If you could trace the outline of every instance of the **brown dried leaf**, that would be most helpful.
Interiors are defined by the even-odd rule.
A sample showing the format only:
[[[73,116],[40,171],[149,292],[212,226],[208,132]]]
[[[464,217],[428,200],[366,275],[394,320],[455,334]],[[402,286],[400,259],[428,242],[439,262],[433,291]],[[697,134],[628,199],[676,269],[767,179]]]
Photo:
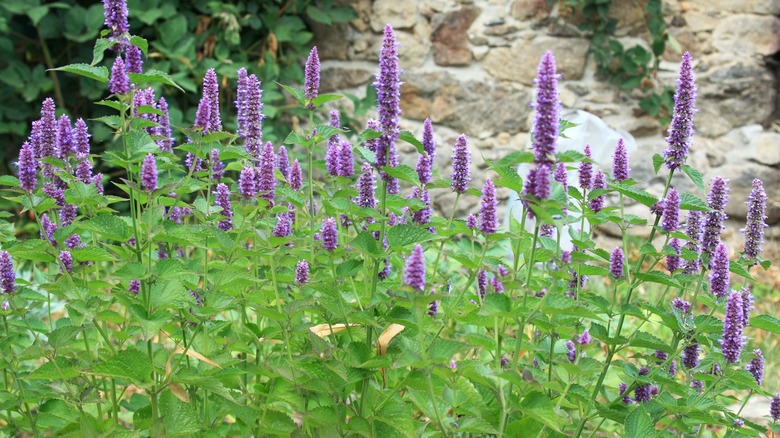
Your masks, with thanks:
[[[169,386],[170,391],[179,399],[185,403],[189,403],[190,400],[189,395],[184,388],[180,385],[176,383],[171,383]]]
[[[377,341],[378,349],[378,354],[382,355],[386,354],[387,348],[391,340],[402,331],[406,328],[402,324],[393,323],[380,335]]]
[[[347,324],[338,323],[340,324],[321,324],[314,326],[310,327],[309,330],[316,335],[322,338],[329,336],[331,334],[341,332],[347,328]],[[349,324],[349,327],[358,327],[360,324]]]

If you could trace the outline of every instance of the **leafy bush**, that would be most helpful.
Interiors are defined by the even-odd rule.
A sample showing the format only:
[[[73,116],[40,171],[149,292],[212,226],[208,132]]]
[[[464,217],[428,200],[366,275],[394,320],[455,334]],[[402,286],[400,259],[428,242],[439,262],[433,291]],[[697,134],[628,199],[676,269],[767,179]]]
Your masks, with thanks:
[[[667,150],[654,158],[655,171],[669,175],[661,201],[631,180],[624,144],[617,144],[611,174],[595,168],[588,151],[557,153],[556,141],[570,124],[559,119],[555,59],[549,52],[540,60],[533,152],[514,152],[488,165],[491,175],[480,191],[470,185],[468,137],[457,137],[449,180],[433,169],[436,151],[432,124],[426,120],[421,139],[398,128],[400,75],[393,28],[386,26],[377,82],[378,117],[358,133],[344,130],[334,110],[328,124],[316,124],[325,104],[340,96],[319,94],[319,61],[313,48],[305,65],[304,89],[282,86],[309,116],[309,124],[289,133],[279,149],[263,137],[263,94],[258,77],[240,68],[237,73],[235,132],[224,127],[233,117],[220,108],[220,78],[213,68],[206,72],[201,96],[190,127],[171,130],[168,102],[146,83],[176,89],[178,78],[141,65],[148,40],[129,34],[123,1],[106,1],[105,30],[94,51],[112,66],[73,64],[58,68],[108,89],[109,97],[96,103],[112,112],[88,123],[57,116],[54,100],[46,99],[19,154],[15,175],[2,175],[3,197],[36,221],[33,236],[16,235],[13,221],[4,220],[0,229],[0,288],[2,292],[0,426],[5,434],[96,436],[124,434],[238,436],[415,436],[466,435],[527,436],[673,436],[693,434],[704,428],[734,436],[757,436],[767,427],[747,421],[724,406],[757,395],[764,397],[762,352],[743,345],[743,335],[759,330],[780,334],[780,320],[770,315],[751,315],[750,271],[760,264],[766,196],[758,179],[751,194],[744,252],[734,261],[720,238],[728,194],[726,179],[715,177],[707,200],[674,189],[671,176],[682,171],[703,191],[701,173],[686,164],[696,92],[688,54],[683,58]],[[480,196],[479,215],[439,217],[430,209],[430,197],[451,190],[460,198]],[[525,207],[523,216],[500,228],[497,218],[496,186],[518,192]],[[599,248],[587,230],[609,223],[619,226],[624,240],[617,248]],[[102,123],[113,133],[102,154],[91,153],[88,130]],[[396,141],[408,141],[419,150],[417,169],[398,164]],[[653,222],[622,212],[626,197],[655,212]],[[629,229],[649,229],[647,241],[632,246]],[[114,175],[93,174],[98,161],[123,170]],[[661,289],[661,299],[651,303],[642,297],[646,288]],[[532,171],[521,179],[514,166],[533,162]],[[780,419],[780,394],[768,414]],[[730,275],[743,279],[740,290],[731,290]],[[561,248],[564,232],[573,240],[572,250]],[[681,232],[680,210],[688,212]],[[103,193],[108,184],[119,194]]]

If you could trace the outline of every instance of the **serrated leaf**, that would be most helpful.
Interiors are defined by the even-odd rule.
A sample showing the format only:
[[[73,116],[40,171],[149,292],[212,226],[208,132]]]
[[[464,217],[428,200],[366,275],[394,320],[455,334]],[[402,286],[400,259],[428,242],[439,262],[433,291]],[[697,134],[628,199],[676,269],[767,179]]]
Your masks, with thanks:
[[[135,349],[122,350],[105,361],[93,367],[89,374],[116,378],[129,381],[138,384],[143,384],[150,381],[150,375],[153,369],[151,361],[147,354]]]
[[[770,315],[762,314],[764,315],[759,315],[750,318],[750,326],[771,332],[776,334],[780,334],[780,319]]]
[[[399,139],[408,143],[414,146],[421,155],[427,155],[424,150],[424,145],[409,131],[401,131],[399,134]]]
[[[641,272],[633,274],[635,277],[645,282],[657,283],[678,288],[682,288],[682,285],[676,280],[668,275],[663,273],[659,271],[651,271],[645,273]]]
[[[652,158],[653,166],[655,174],[657,175],[661,167],[664,163],[664,158],[662,155],[658,154],[654,154]]]
[[[382,133],[371,129],[366,129],[359,134],[357,140],[357,144],[361,144],[366,141],[375,139],[381,137]]]
[[[383,166],[382,168],[386,173],[392,177],[408,182],[416,186],[420,185],[419,177],[416,170],[406,165],[401,164],[394,167]]]
[[[489,317],[496,316],[512,316],[510,312],[511,308],[511,300],[506,294],[491,294],[486,296],[483,304],[477,314],[481,316]]]
[[[104,83],[108,83],[109,74],[107,68],[102,66],[97,67],[82,63],[78,63],[52,69],[50,70],[62,71],[79,75]]]
[[[103,249],[95,246],[89,246],[82,248],[75,248],[71,250],[71,252],[75,260],[79,262],[98,261],[116,261],[115,257]]]
[[[318,107],[325,103],[341,99],[344,96],[333,94],[322,94],[313,99],[312,100],[311,104]]]
[[[631,338],[629,346],[630,345],[634,347],[645,348],[656,350],[659,350],[667,352],[672,352],[671,348],[664,342],[654,335],[643,331],[639,331]]]
[[[627,197],[628,197],[649,207],[653,206],[658,200],[653,196],[644,190],[636,189],[630,186],[620,183],[614,182],[609,184],[610,187]]]
[[[140,49],[144,55],[147,55],[148,51],[148,41],[145,39],[139,36],[133,35],[135,36],[130,37],[130,43]]]
[[[737,261],[729,261],[729,268],[730,272],[738,275],[742,277],[750,280],[754,280],[754,277]]]
[[[534,156],[533,152],[523,151],[513,151],[503,157],[493,164],[493,167],[502,167],[509,166],[513,167],[519,164],[524,163],[530,163],[534,161]]]
[[[702,174],[696,169],[687,164],[683,164],[682,167],[683,171],[700,190],[704,191],[704,183]]]
[[[304,90],[299,89],[292,87],[276,82],[277,84],[293,96],[299,103],[304,104],[306,100]]]
[[[557,154],[558,160],[565,163],[570,162],[581,162],[586,160],[587,156],[580,152],[576,150],[568,150]]]
[[[523,192],[523,180],[520,176],[515,168],[510,166],[499,166],[492,169],[500,176],[493,181],[498,186],[508,188],[520,194]]]
[[[688,193],[681,193],[680,196],[680,209],[685,210],[710,211],[710,209],[704,201],[695,196]]]
[[[133,233],[132,228],[123,220],[116,216],[107,214],[103,214],[78,224],[81,229],[99,234],[105,239],[115,240],[123,243],[130,239]]]
[[[91,63],[92,66],[95,66],[103,60],[105,50],[106,50],[112,47],[116,44],[116,41],[112,41],[108,39],[103,38],[96,40],[96,42],[93,51],[93,59]]]
[[[395,247],[401,247],[434,239],[436,236],[425,229],[409,224],[401,224],[390,228],[387,233],[387,237],[389,245]]]
[[[1,176],[0,177],[0,185],[5,186],[15,187],[19,187],[20,185],[18,178],[11,175],[3,175]]]
[[[651,438],[657,435],[654,424],[649,414],[640,406],[631,411],[626,418],[625,431],[627,437],[634,437]]]
[[[363,267],[363,260],[350,259],[340,264],[336,267],[336,272],[337,276],[341,278],[350,277],[356,275]]]
[[[162,417],[165,428],[165,436],[185,436],[201,432],[202,428],[198,420],[198,412],[197,408],[194,404],[182,402],[175,394],[169,391],[165,391],[161,394],[159,404],[160,416]]]
[[[173,79],[169,74],[161,71],[152,69],[153,70],[148,70],[142,73],[129,73],[128,75],[132,82],[136,84],[149,82],[154,83],[161,83],[172,86],[183,92],[184,91]]]
[[[49,344],[56,350],[65,345],[66,345],[76,338],[76,337],[81,330],[79,327],[67,325],[69,326],[65,326],[59,327],[49,334],[48,339]]]
[[[564,417],[559,416],[554,412],[551,400],[544,394],[537,391],[533,391],[524,398],[520,405],[521,411],[545,425],[549,428],[560,433],[560,426],[567,423]]]

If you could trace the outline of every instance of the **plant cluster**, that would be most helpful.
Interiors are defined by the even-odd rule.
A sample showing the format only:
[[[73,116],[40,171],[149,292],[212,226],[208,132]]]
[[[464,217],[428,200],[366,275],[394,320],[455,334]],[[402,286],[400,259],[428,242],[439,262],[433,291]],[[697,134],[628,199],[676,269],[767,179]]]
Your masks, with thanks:
[[[260,77],[238,67],[231,112],[223,111],[224,91],[217,71],[207,70],[192,124],[178,126],[169,120],[172,107],[154,86],[176,87],[174,78],[143,66],[148,42],[130,34],[124,0],[105,0],[105,38],[97,41],[96,52],[111,58],[111,66],[70,65],[59,68],[104,85],[109,96],[97,103],[115,114],[88,121],[72,121],[47,97],[18,156],[15,175],[0,176],[4,197],[37,223],[36,235],[17,237],[14,223],[5,218],[0,228],[1,352],[0,429],[5,434],[96,436],[126,434],[231,436],[592,436],[605,433],[644,437],[688,435],[707,429],[735,436],[758,436],[767,429],[724,407],[755,395],[771,398],[771,429],[778,431],[780,400],[765,387],[763,353],[749,347],[751,329],[780,333],[779,319],[752,313],[751,269],[770,264],[761,257],[767,197],[759,180],[753,182],[742,254],[734,261],[721,238],[729,181],[715,177],[706,201],[672,187],[672,175],[682,171],[703,191],[701,175],[686,163],[697,93],[689,54],[683,56],[666,150],[654,158],[655,169],[669,172],[663,196],[658,200],[631,179],[626,146],[618,142],[611,171],[596,168],[589,151],[558,153],[557,140],[569,125],[560,119],[555,58],[548,51],[539,62],[532,152],[517,151],[488,164],[491,174],[480,190],[472,186],[468,136],[457,136],[447,176],[436,170],[437,150],[433,124],[425,121],[420,139],[399,127],[401,76],[394,28],[386,26],[376,75],[377,115],[357,134],[342,128],[339,111],[331,110],[327,123],[314,123],[335,95],[319,93],[319,58],[315,47],[305,61],[303,89],[280,84],[310,117],[278,146],[263,137],[264,103]],[[496,188],[517,191],[526,209],[521,219],[498,224]],[[599,248],[587,230],[609,223],[619,226],[624,239],[616,248]],[[101,155],[91,152],[90,129],[103,123],[114,133]],[[451,191],[457,195],[450,216],[441,218],[431,207],[431,197]],[[397,141],[411,142],[418,150],[416,169],[399,164]],[[622,211],[627,197],[654,212],[653,224]],[[460,198],[479,197],[479,209],[465,218],[454,217]],[[648,227],[646,243],[631,246],[628,231]],[[113,177],[94,172],[98,161],[125,171]],[[663,292],[656,303],[642,298],[651,286]],[[564,229],[575,243],[570,251],[559,244]],[[519,162],[533,163],[524,178],[515,169]],[[745,280],[732,288],[732,275]],[[235,119],[235,132],[224,126]]]

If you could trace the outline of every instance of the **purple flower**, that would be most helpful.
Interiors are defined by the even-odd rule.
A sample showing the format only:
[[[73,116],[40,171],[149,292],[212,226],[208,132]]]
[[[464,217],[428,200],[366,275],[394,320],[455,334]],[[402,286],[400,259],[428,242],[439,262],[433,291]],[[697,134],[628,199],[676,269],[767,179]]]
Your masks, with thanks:
[[[484,269],[480,268],[477,275],[477,288],[480,296],[483,300],[486,294],[488,282],[487,273]]]
[[[16,164],[18,171],[18,180],[19,178],[21,188],[28,193],[35,191],[37,184],[37,173],[38,163],[35,157],[35,152],[32,146],[29,142],[24,142],[20,151],[18,160]]]
[[[341,173],[339,167],[340,163],[339,157],[340,155],[340,136],[336,134],[328,138],[328,146],[325,157],[326,169],[331,176],[337,176]],[[333,109],[330,112],[329,126],[336,128],[340,128],[339,110]]]
[[[533,146],[535,157],[534,161],[538,165],[552,166],[554,163],[557,144],[559,125],[559,110],[560,104],[557,86],[558,75],[556,71],[555,58],[551,51],[547,51],[542,57],[539,64],[536,82],[537,88],[535,109],[536,113],[533,131]]]
[[[586,345],[591,343],[592,339],[588,329],[585,329],[582,333],[578,338],[578,344],[582,345]]]
[[[770,407],[770,415],[774,421],[780,420],[780,392],[771,398]]]
[[[729,273],[729,265],[728,250],[725,244],[719,243],[717,246],[710,262],[711,272],[709,275],[710,287],[710,292],[720,299],[728,295],[730,282]]]
[[[546,164],[542,164],[537,167],[534,177],[534,195],[539,199],[548,199],[551,194],[551,182],[550,178],[551,174],[551,167]]]
[[[630,404],[633,400],[629,397],[627,392],[628,388],[627,384],[623,382],[622,381],[619,385],[619,395],[625,395],[622,398],[623,403],[628,404]]]
[[[155,141],[161,151],[173,153],[173,149],[172,149],[174,141],[172,137],[172,133],[170,123],[169,110],[167,101],[161,96],[156,107],[163,112],[163,115],[158,116],[158,135],[162,138]]]
[[[471,155],[468,146],[468,138],[464,133],[457,137],[453,150],[452,159],[452,178],[451,187],[454,192],[461,194],[465,193],[468,188],[468,185],[471,179],[470,171],[469,167],[471,159]]]
[[[558,182],[563,186],[564,193],[568,193],[568,176],[566,167],[564,163],[560,162],[557,165],[553,174],[553,179]]]
[[[92,179],[91,183],[95,186],[97,190],[99,195],[103,195],[104,193],[104,188],[102,184],[103,173],[98,173],[93,176]]]
[[[432,166],[436,151],[432,126],[430,118],[427,118],[424,122],[423,126],[422,145],[427,156],[421,155],[419,156],[416,168],[419,179],[422,184],[426,184],[431,181],[432,173]]]
[[[762,383],[763,379],[765,358],[761,350],[759,349],[754,349],[753,353],[756,357],[751,359],[749,363],[746,367],[746,370],[750,372],[754,377],[759,387]]]
[[[276,157],[273,146],[271,142],[267,142],[264,147],[260,156],[259,164],[257,172],[257,190],[262,193],[261,197],[269,202],[269,206],[273,206],[274,204],[275,189],[276,185],[275,173]]]
[[[663,213],[665,207],[665,203],[664,200],[659,200],[661,201],[658,201],[650,207],[650,212],[654,215],[661,216]]]
[[[299,161],[295,159],[290,170],[290,175],[289,179],[290,187],[294,190],[300,190],[302,186],[302,173]]]
[[[42,190],[44,194],[45,194],[55,201],[56,205],[61,207],[65,205],[64,190],[58,187],[53,183],[48,181],[46,181]]]
[[[44,213],[40,219],[40,236],[41,240],[46,240],[53,246],[57,246],[57,242],[54,240],[53,235],[57,229],[57,225],[55,223],[51,222],[47,214]]]
[[[142,73],[142,67],[143,63],[142,56],[142,52],[139,48],[134,45],[130,44],[127,48],[125,54],[125,61],[126,69],[127,73],[134,73],[138,74]]]
[[[438,314],[438,301],[434,300],[429,304],[427,315],[428,314],[430,317],[435,318]],[[431,290],[430,295],[431,295],[435,294],[435,290]]]
[[[664,202],[664,209],[663,214],[662,227],[665,231],[670,232],[677,231],[679,228],[679,219],[680,197],[676,189],[670,188],[667,194],[667,196]]]
[[[246,68],[242,67],[237,70],[237,88],[235,104],[237,111],[237,129],[236,133],[243,137],[247,124],[248,96],[249,98],[249,85],[247,72]]]
[[[15,273],[13,263],[10,254],[6,251],[0,251],[0,285],[3,294],[12,294],[15,290]]]
[[[572,251],[565,250],[561,252],[561,263],[566,264],[570,264],[571,262],[571,257]]]
[[[72,273],[73,258],[70,252],[65,250],[59,252],[59,259],[61,264],[60,268],[60,272],[63,272],[63,270],[68,273]]]
[[[613,158],[613,163],[612,167],[613,171],[613,178],[617,181],[623,181],[629,179],[629,170],[630,172],[628,153],[622,138],[620,138],[615,148]]]
[[[82,118],[76,119],[73,135],[73,141],[75,150],[79,158],[85,158],[90,152],[89,139],[90,135],[86,124]]]
[[[305,77],[304,88],[305,98],[309,101],[317,98],[320,84],[320,62],[316,46],[312,48],[305,64],[305,71],[304,73]],[[308,103],[306,108],[312,110],[316,107],[313,103]]]
[[[224,177],[225,164],[219,160],[219,149],[212,149],[210,154],[211,168],[211,180],[218,181]]]
[[[694,388],[698,394],[702,394],[704,386],[704,382],[700,380],[696,379],[696,380],[691,381],[690,386],[693,390]]]
[[[74,234],[70,236],[65,240],[65,244],[67,248],[72,249],[83,246],[87,246],[86,245],[81,243],[79,234]]]
[[[504,286],[502,282],[496,277],[494,276],[491,280],[490,282],[493,287],[494,291],[497,293],[503,293],[504,291]]]
[[[754,302],[754,298],[749,288],[745,287],[740,290],[741,295],[742,293],[743,307],[743,325],[748,327],[750,313],[754,308],[753,304]]]
[[[746,219],[746,227],[739,231],[745,234],[744,252],[743,254],[746,260],[752,261],[753,266],[758,263],[762,248],[764,233],[764,229],[767,228],[766,219],[766,203],[768,199],[760,179],[754,179],[752,183],[752,189],[747,198],[748,209]]]
[[[354,164],[352,148],[351,144],[346,140],[341,140],[339,145],[338,154],[338,171],[339,176],[346,177],[351,177],[354,173]]]
[[[331,217],[323,219],[321,230],[322,242],[324,250],[332,251],[336,249],[338,245],[338,234],[336,222],[335,218]]]
[[[503,265],[499,265],[497,269],[498,273],[498,275],[503,277],[509,274],[509,272],[507,268]]]
[[[277,237],[284,237],[289,235],[292,233],[291,226],[291,216],[289,212],[284,212],[277,215],[277,222],[275,226],[273,231],[273,235]]]
[[[610,272],[613,277],[618,280],[622,278],[624,274],[624,255],[622,250],[617,246],[612,252],[610,258]]]
[[[473,229],[477,228],[478,224],[478,220],[475,214],[469,214],[466,220],[466,224],[469,229]]]
[[[126,0],[103,0],[104,12],[104,25],[111,30],[114,38],[116,40],[120,43],[120,47],[124,40],[122,34],[129,32],[128,11]]]
[[[674,377],[677,373],[677,360],[675,359],[671,361],[669,365],[669,375],[670,377]]]
[[[111,75],[108,84],[108,89],[110,93],[119,95],[126,94],[130,91],[131,87],[130,80],[126,73],[124,63],[121,57],[117,55],[111,70]]]
[[[574,363],[576,359],[576,350],[575,343],[570,340],[565,341],[565,345],[567,349],[567,358],[569,362]]]
[[[277,156],[277,167],[280,171],[286,182],[290,180],[290,166],[289,157],[286,148],[282,145],[279,149]]]
[[[134,294],[139,294],[141,289],[141,284],[140,280],[130,280],[129,284],[128,291]]]
[[[239,191],[244,198],[249,199],[254,197],[257,193],[257,188],[255,182],[255,169],[250,165],[246,165],[240,173],[239,180]]]
[[[721,233],[723,229],[723,222],[726,218],[724,211],[728,201],[728,179],[717,176],[711,180],[711,189],[708,198],[708,205],[711,210],[705,213],[704,226],[702,238],[702,251],[708,254],[712,259],[712,254],[721,238]]]
[[[209,109],[209,114],[208,123],[203,132],[206,133],[218,132],[222,130],[222,126],[219,108],[219,90],[217,77],[214,68],[209,68],[204,76],[203,85],[203,99],[206,99]]]
[[[681,267],[681,258],[679,257],[681,250],[682,244],[680,240],[676,238],[672,238],[668,244],[675,250],[676,256],[670,255],[666,255],[666,267],[669,271],[671,273],[675,271]]]
[[[578,170],[579,182],[580,188],[590,190],[592,187],[592,163],[588,160],[592,159],[591,149],[589,144],[584,147],[584,155],[588,158],[580,162]]]
[[[296,266],[295,283],[301,285],[308,283],[309,279],[309,263],[305,260],[299,260]]]
[[[259,157],[262,147],[262,121],[266,118],[262,113],[263,108],[261,84],[256,75],[252,74],[246,78],[245,86],[245,97],[239,95],[237,100],[238,110],[239,133],[245,141],[245,148],[246,152],[254,157]],[[242,85],[239,81],[239,92],[241,89]]]
[[[155,158],[153,154],[147,154],[145,158],[141,167],[141,174],[140,176],[141,182],[145,189],[150,192],[154,191],[157,187],[158,179],[158,175]]]
[[[693,210],[688,213],[686,224],[686,234],[690,240],[685,244],[685,248],[695,253],[699,254],[699,247],[702,233],[701,226],[702,215],[700,211]],[[700,263],[698,258],[698,259],[686,261],[686,264],[684,272],[690,275],[694,274],[698,271]]]
[[[723,331],[723,337],[720,341],[722,353],[727,363],[738,363],[743,343],[743,310],[742,295],[736,291],[732,291],[729,295],[726,304]]]
[[[552,238],[555,230],[555,227],[551,224],[541,224],[539,228],[539,236]]]
[[[70,204],[66,204],[60,209],[59,213],[60,223],[63,228],[71,224],[73,220],[75,220],[77,213],[77,206]]]
[[[413,198],[419,199],[426,206],[419,210],[415,211],[411,214],[412,221],[420,225],[424,225],[429,223],[431,218],[431,210],[430,206],[431,202],[428,190],[424,188],[421,191],[418,187],[414,187],[411,196]]]
[[[668,359],[668,353],[665,352],[661,350],[656,350],[654,353],[654,357],[659,360],[655,363],[659,364]]]
[[[398,66],[398,59],[396,38],[392,26],[388,24],[385,28],[383,41],[379,58],[379,71],[373,84],[377,93],[377,103],[381,136],[376,144],[377,167],[381,169],[384,166],[393,167],[397,166],[397,154],[395,144],[399,136],[398,120],[401,113],[400,104],[400,75],[401,71]],[[388,193],[397,194],[399,189],[398,180],[382,172],[381,177],[388,182]]]
[[[686,52],[682,57],[677,85],[677,90],[674,97],[675,102],[671,121],[666,140],[669,146],[664,153],[665,162],[668,169],[673,170],[681,167],[685,162],[691,142],[691,138],[694,132],[693,127],[693,115],[698,111],[694,108],[697,92],[692,69],[690,53]]]
[[[365,163],[362,167],[362,173],[357,182],[357,188],[358,196],[356,202],[357,205],[361,207],[372,208],[376,208],[375,189],[375,179],[373,173],[373,168],[369,163]]]
[[[509,359],[505,358],[507,357],[502,356],[500,359],[500,365],[502,368],[507,367],[510,363]]]
[[[496,232],[498,228],[497,210],[497,203],[495,190],[495,186],[491,179],[487,178],[483,187],[481,200],[479,217],[480,219],[480,230],[485,234],[491,234]]]
[[[425,290],[426,280],[426,268],[423,250],[420,244],[417,244],[406,261],[406,264],[404,272],[404,280],[405,284],[410,286],[414,289],[421,291]]]
[[[219,212],[224,219],[218,223],[218,227],[220,230],[225,231],[232,229],[232,221],[233,213],[230,198],[230,192],[228,186],[223,183],[218,183],[216,189],[216,196],[215,205],[223,209]]]
[[[606,197],[604,194],[597,196],[590,200],[590,208],[596,213],[600,212],[603,209]],[[592,189],[607,189],[606,178],[603,172],[599,170],[596,174],[593,185]]]
[[[658,392],[653,390],[652,385],[645,383],[637,385],[634,391],[634,398],[637,403],[643,403],[648,402],[651,398],[654,392]],[[647,376],[649,373],[649,369],[645,367],[641,367],[639,371],[639,376]]]
[[[92,176],[92,167],[88,158],[84,158],[84,159],[78,162],[75,175],[79,180],[85,184],[90,184]]]
[[[65,160],[68,156],[73,154],[73,144],[72,125],[68,116],[64,114],[60,116],[57,122],[57,149],[59,158]]]
[[[57,124],[55,114],[56,109],[53,99],[47,98],[42,102],[41,112],[41,116],[38,133],[40,137],[39,141],[40,155],[36,158],[49,157],[53,157],[57,156]],[[51,175],[43,175],[49,177]]]
[[[379,138],[374,138],[365,141],[365,147],[378,155],[375,156],[376,161],[375,163],[379,168],[380,158],[377,152],[380,148],[379,143]],[[376,131],[381,133],[381,127],[378,121],[374,119],[369,118],[366,123],[366,130],[371,130]],[[384,160],[384,155],[383,154],[381,160]]]

